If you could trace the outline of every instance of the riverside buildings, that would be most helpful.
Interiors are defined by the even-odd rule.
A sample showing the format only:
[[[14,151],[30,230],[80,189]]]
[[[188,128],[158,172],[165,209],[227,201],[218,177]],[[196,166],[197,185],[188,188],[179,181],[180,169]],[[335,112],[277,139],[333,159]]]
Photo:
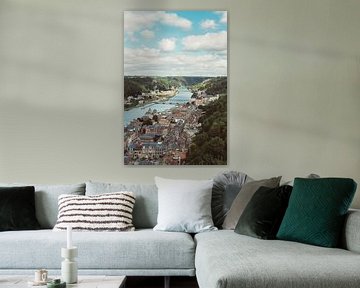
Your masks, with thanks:
[[[188,151],[191,144],[191,140],[198,130],[200,126],[199,119],[202,114],[201,109],[196,105],[194,99],[193,104],[189,102],[185,104],[179,105],[167,111],[161,112],[151,111],[141,118],[134,119],[125,127],[124,131],[125,135],[124,140],[124,160],[126,165],[181,165],[185,163]]]

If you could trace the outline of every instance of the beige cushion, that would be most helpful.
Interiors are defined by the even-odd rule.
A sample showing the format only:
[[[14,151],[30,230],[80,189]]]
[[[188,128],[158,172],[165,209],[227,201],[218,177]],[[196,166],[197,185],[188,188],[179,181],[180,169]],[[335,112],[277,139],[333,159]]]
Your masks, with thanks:
[[[262,186],[272,188],[278,187],[281,179],[281,176],[277,177],[273,177],[273,178],[254,181],[249,182],[243,185],[240,191],[237,196],[234,200],[226,216],[222,225],[223,229],[234,230],[239,219],[245,208],[256,191]]]

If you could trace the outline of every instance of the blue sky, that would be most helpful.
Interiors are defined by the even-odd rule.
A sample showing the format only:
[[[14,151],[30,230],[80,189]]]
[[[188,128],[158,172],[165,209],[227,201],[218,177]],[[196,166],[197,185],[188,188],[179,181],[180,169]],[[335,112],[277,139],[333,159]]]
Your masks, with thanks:
[[[124,71],[125,75],[170,76],[227,76],[227,11],[124,11]]]

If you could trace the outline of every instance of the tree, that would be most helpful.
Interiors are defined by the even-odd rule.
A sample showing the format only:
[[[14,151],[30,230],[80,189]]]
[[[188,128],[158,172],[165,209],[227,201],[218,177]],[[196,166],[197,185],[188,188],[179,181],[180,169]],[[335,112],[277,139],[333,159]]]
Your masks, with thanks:
[[[222,96],[217,100],[203,107],[205,113],[199,120],[202,124],[200,129],[193,139],[193,142],[189,150],[189,154],[187,160],[187,164],[194,165],[222,165],[226,164],[227,158],[227,112],[226,114],[227,101],[226,96]]]

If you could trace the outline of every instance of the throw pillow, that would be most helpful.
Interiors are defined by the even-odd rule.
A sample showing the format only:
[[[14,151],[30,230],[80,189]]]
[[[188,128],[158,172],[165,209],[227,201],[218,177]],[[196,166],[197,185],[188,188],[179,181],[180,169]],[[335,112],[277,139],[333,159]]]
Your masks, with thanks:
[[[277,235],[277,239],[295,241],[319,246],[330,247],[336,247],[339,241],[344,220],[356,190],[356,184],[352,179],[344,178],[325,178],[313,179],[295,178],[293,190],[289,201],[289,205]]]
[[[35,210],[35,190],[33,186],[29,186],[25,187],[0,187],[0,231],[24,230],[28,230],[39,229],[40,227],[36,217]]]
[[[56,223],[57,219],[58,211],[57,203],[58,201],[58,197],[63,194],[81,195],[85,195],[85,184],[84,183],[80,184],[70,184],[48,185],[35,185],[35,201],[37,217],[40,223],[42,228],[48,229],[52,229]]]
[[[158,202],[159,208],[157,220],[157,224],[153,230],[195,233],[207,231],[216,230],[213,224],[211,213],[211,203],[213,180],[205,180],[201,181],[191,180],[177,180],[155,177],[155,182],[158,189]]]
[[[96,195],[106,193],[121,191],[130,191],[134,193],[136,200],[134,207],[133,214],[133,223],[136,229],[151,228],[155,226],[157,222],[158,208],[158,195],[157,188],[155,184],[143,184],[121,183],[114,183],[92,182],[90,181],[86,183],[86,195]]]
[[[100,195],[86,196],[63,195],[59,196],[59,210],[58,219],[54,229],[55,231],[64,230],[70,225],[74,231],[133,231],[134,227],[132,221],[132,213],[135,201],[135,198],[132,192],[119,192],[115,193],[108,193]]]
[[[286,210],[292,189],[292,186],[285,185],[277,188],[260,187],[253,196],[242,214],[236,226],[235,231],[236,233],[262,239],[275,239],[277,233]]]
[[[225,217],[229,210],[234,200],[239,192],[241,188],[250,178],[245,173],[234,171],[229,171],[218,174],[214,179],[214,183],[212,191],[212,204],[211,202],[213,220],[216,227],[221,228],[224,221]]]
[[[272,188],[278,187],[281,179],[281,176],[277,177],[249,182],[244,184],[237,196],[234,200],[229,211],[225,217],[223,225],[223,229],[234,230],[237,223],[240,217],[251,198],[258,189],[262,186]]]

